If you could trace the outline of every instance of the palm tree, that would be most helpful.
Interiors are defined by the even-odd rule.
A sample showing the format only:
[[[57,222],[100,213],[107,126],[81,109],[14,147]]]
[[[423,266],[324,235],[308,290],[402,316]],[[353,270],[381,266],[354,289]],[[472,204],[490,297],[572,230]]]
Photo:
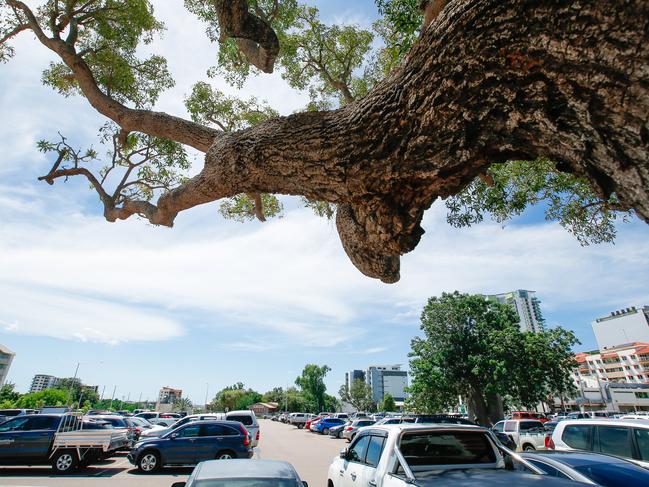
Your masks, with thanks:
[[[193,413],[193,405],[192,401],[188,398],[179,398],[174,404],[174,408],[173,406],[174,411],[191,413],[192,411]]]

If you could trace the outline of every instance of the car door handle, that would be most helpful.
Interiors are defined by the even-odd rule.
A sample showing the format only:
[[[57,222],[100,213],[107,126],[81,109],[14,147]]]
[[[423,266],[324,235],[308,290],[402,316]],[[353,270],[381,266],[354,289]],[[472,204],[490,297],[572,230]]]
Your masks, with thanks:
[[[341,476],[343,476],[345,472],[342,468],[341,470],[339,470],[340,477]]]
[[[376,485],[377,485],[375,480],[370,480],[368,483],[368,485],[372,487],[376,487]]]
[[[352,481],[355,481],[357,476],[356,473],[352,473],[351,476]]]

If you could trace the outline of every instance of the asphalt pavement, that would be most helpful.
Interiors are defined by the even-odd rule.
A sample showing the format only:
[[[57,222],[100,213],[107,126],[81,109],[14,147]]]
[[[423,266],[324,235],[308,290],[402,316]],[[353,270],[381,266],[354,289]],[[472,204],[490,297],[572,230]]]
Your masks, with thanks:
[[[175,482],[185,481],[191,473],[192,468],[174,468],[164,469],[152,474],[142,474],[126,459],[126,453],[120,454],[100,464],[94,465],[65,476],[53,474],[49,466],[35,467],[0,467],[0,487],[20,486],[41,487],[102,487],[106,486],[117,487],[169,487]],[[326,487],[327,471],[332,460],[347,443],[343,440],[338,440],[301,430],[281,423],[268,420],[260,420],[261,436],[259,445],[255,449],[255,458],[282,460],[290,462],[296,469],[303,480],[307,481],[310,487]]]

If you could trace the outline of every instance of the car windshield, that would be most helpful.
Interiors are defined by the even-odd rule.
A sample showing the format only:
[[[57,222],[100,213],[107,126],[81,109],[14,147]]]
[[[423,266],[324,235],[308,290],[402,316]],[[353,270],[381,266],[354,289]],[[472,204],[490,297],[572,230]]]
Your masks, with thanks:
[[[259,478],[242,478],[238,479],[213,479],[199,480],[193,483],[191,487],[296,487],[297,483],[295,480],[289,479]]]
[[[617,463],[613,464],[600,463],[574,467],[578,472],[604,487],[626,487],[634,485],[649,485],[649,471],[634,465],[629,465]]]
[[[231,415],[227,417],[227,420],[240,422],[241,423],[246,426],[249,426],[254,424],[253,420],[251,416],[247,415]]]

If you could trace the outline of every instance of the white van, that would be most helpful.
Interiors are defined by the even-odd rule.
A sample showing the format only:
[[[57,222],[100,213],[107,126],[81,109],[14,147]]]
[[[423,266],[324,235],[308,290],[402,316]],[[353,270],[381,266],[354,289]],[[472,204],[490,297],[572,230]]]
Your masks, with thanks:
[[[257,447],[260,437],[260,430],[258,421],[254,412],[250,410],[242,410],[238,411],[231,411],[225,414],[225,420],[237,421],[243,424],[246,429],[250,434],[251,438],[251,447]]]
[[[624,458],[636,463],[645,468],[649,468],[649,421],[645,420],[580,419],[582,420],[567,420],[559,422],[553,432],[549,445],[550,449],[561,451],[581,450],[609,454]]]

